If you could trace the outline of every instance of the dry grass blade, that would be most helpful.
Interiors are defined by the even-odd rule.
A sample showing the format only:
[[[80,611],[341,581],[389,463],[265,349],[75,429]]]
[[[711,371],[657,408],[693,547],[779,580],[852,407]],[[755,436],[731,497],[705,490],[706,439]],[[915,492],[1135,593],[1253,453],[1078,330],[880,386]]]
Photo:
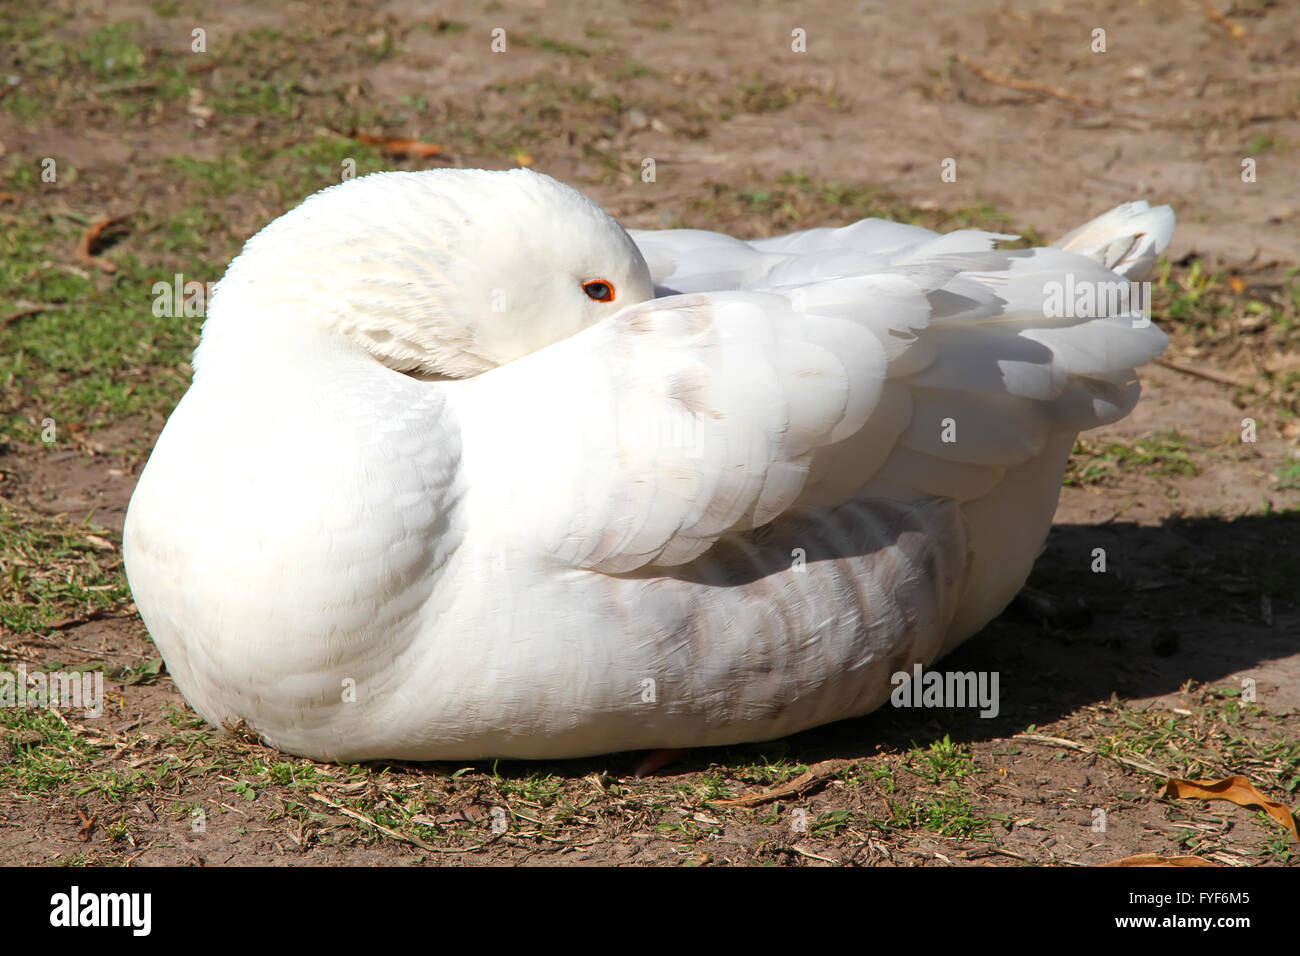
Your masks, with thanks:
[[[836,865],[840,865],[842,861],[819,854],[795,844],[790,847],[792,851],[806,858],[812,859]]]
[[[1017,734],[1013,739],[1050,746],[1055,746],[1083,753],[1099,756],[1146,773],[1166,778],[1170,776],[1167,772],[1145,762],[1103,752],[1068,739],[1035,734]]]

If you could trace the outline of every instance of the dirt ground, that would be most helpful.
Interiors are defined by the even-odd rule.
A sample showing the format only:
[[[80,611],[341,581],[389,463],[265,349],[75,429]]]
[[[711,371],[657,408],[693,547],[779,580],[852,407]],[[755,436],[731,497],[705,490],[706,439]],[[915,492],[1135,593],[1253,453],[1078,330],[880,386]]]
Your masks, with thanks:
[[[0,668],[105,668],[107,714],[0,707],[0,864],[477,864],[1096,865],[1138,853],[1194,855],[1223,866],[1300,865],[1299,844],[1255,807],[1163,797],[1165,780],[1244,774],[1265,797],[1294,808],[1300,788],[1300,149],[1300,7],[1270,2],[1024,3],[1000,2],[708,3],[364,3],[14,2],[0,9]],[[630,227],[686,225],[754,236],[884,214],[946,230],[972,224],[1046,240],[1121,201],[1140,198],[1174,205],[1180,225],[1155,280],[1157,322],[1172,335],[1164,361],[1141,369],[1146,393],[1130,418],[1081,438],[1031,594],[946,660],[945,669],[1000,672],[1000,714],[890,709],[769,744],[691,752],[650,778],[633,778],[638,753],[572,762],[333,766],[288,757],[202,725],[169,681],[125,588],[118,551],[125,507],[151,444],[186,384],[201,315],[156,315],[154,282],[214,281],[247,236],[315,190],[336,182],[349,161],[359,174],[386,168],[531,165],[585,190]],[[400,139],[442,146],[435,155],[397,154]],[[1090,571],[1094,548],[1106,549],[1107,573]],[[940,179],[943,160],[955,159],[956,181]]]

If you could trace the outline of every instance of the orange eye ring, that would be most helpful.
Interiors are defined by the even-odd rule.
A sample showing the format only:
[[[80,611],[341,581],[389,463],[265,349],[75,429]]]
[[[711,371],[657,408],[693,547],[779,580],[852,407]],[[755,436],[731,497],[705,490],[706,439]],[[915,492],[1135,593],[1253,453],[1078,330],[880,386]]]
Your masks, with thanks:
[[[593,279],[582,283],[583,291],[593,300],[599,302],[612,302],[615,298],[615,290],[613,284],[604,279]]]

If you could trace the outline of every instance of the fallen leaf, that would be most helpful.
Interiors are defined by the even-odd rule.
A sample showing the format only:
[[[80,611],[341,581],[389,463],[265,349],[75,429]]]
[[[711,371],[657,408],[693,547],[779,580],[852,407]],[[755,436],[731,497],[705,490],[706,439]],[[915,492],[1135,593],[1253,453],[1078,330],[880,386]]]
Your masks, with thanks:
[[[1205,11],[1205,15],[1207,19],[1227,29],[1233,37],[1239,39],[1244,37],[1246,33],[1245,29],[1239,25],[1227,20],[1225,16],[1207,4]]]
[[[428,157],[440,154],[444,150],[441,145],[423,142],[418,140],[383,137],[357,132],[354,137],[359,141],[365,144],[375,146],[383,152],[395,156],[405,156],[419,158]]]
[[[1294,839],[1300,840],[1295,819],[1289,807],[1263,796],[1243,775],[1234,775],[1217,780],[1186,780],[1171,778],[1166,784],[1163,796],[1178,799],[1226,800],[1243,807],[1257,807],[1286,827]]]
[[[114,273],[118,267],[113,261],[94,255],[96,246],[104,232],[110,227],[123,221],[123,217],[102,216],[93,221],[80,238],[76,251],[76,256],[78,260],[86,264],[91,265],[106,273]]]
[[[1199,857],[1191,856],[1161,857],[1155,854],[1138,854],[1109,862],[1103,865],[1110,867],[1221,867],[1222,865]]]
[[[93,813],[88,816],[79,805],[73,807],[81,821],[81,825],[78,829],[78,836],[81,841],[88,843],[96,823],[97,814]]]

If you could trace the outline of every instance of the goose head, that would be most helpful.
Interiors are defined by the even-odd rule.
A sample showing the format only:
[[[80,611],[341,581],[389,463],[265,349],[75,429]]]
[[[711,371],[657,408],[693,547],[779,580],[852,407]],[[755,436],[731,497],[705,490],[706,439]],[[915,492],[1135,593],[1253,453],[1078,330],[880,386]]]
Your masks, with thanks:
[[[466,378],[509,362],[576,333],[627,306],[653,298],[653,284],[641,252],[617,222],[587,197],[550,177],[525,169],[498,171],[442,169],[419,172],[385,172],[350,180],[315,194],[250,239],[215,289],[194,364],[197,379],[231,349],[240,356],[305,339],[307,330],[363,351],[389,368],[423,377]]]

